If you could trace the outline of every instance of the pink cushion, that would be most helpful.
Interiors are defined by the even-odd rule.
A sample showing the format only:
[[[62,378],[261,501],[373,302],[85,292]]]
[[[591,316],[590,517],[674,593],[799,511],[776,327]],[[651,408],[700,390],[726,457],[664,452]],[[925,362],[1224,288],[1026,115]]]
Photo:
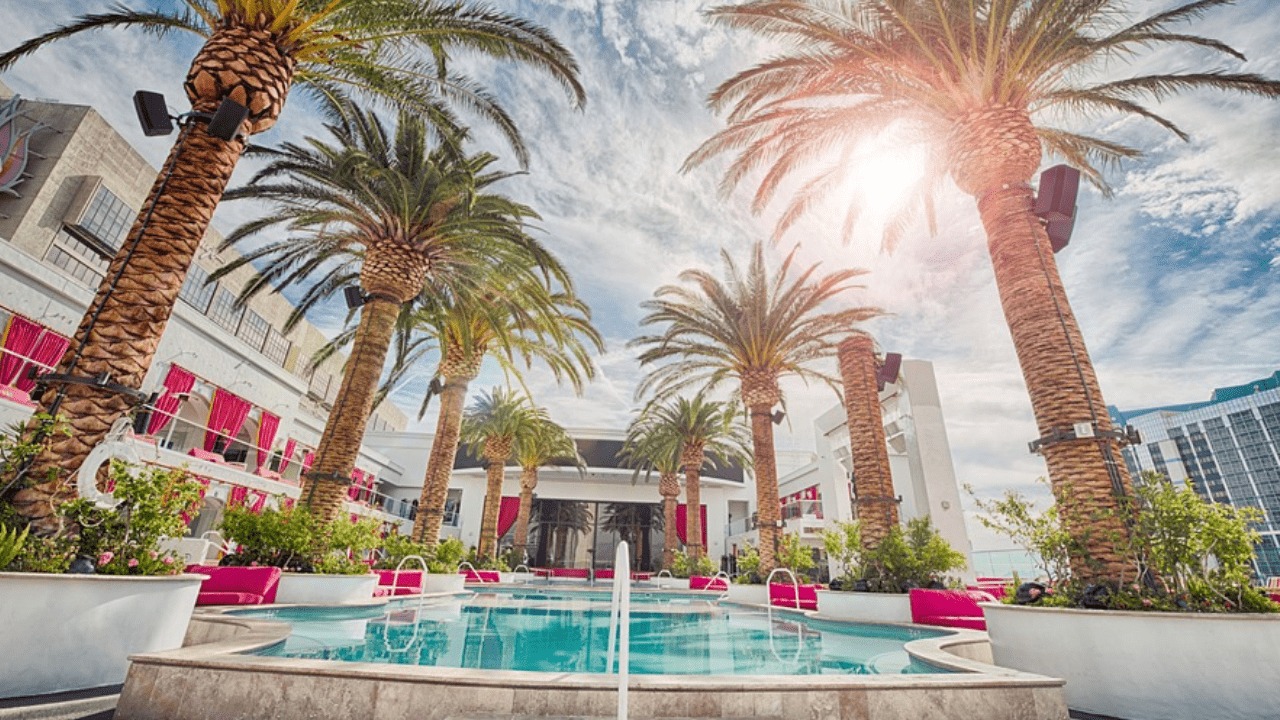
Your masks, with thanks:
[[[615,576],[614,570],[610,569],[601,569],[595,571],[595,578],[598,580],[612,580]]]
[[[209,605],[251,605],[264,604],[265,600],[263,595],[251,593],[233,592],[200,592],[197,598],[196,605],[200,606]]]
[[[690,576],[689,581],[691,590],[728,591],[727,584],[723,578],[718,578],[710,576]]]
[[[470,583],[496,583],[500,582],[500,576],[498,571],[490,570],[473,570],[460,569],[459,574],[465,575],[465,582]]]
[[[259,602],[274,603],[280,577],[282,572],[280,568],[263,566],[237,567],[224,567],[201,565],[191,565],[186,568],[187,573],[203,574],[209,576],[201,585],[201,594],[210,593],[244,593],[264,598]]]
[[[377,569],[373,571],[379,576],[378,585],[383,588],[390,588],[394,586],[395,594],[416,594],[421,593],[423,585],[423,572],[419,570],[402,570],[397,574],[395,570]]]
[[[383,586],[379,586],[374,589],[373,597],[386,597],[390,595],[392,589],[388,587]]]
[[[631,572],[631,579],[634,581],[649,581],[652,577],[652,573],[646,572]]]
[[[563,578],[588,579],[590,571],[586,568],[555,568],[551,570],[552,577]]]
[[[990,593],[974,590],[941,590],[916,588],[910,591],[910,602],[913,622],[918,624],[939,625],[949,627],[960,627],[986,630],[983,610],[978,606],[978,602],[992,602],[997,601]]]
[[[790,584],[773,583],[769,585],[770,604],[774,606],[797,608],[796,595],[797,588],[799,593],[799,609],[808,610],[817,610],[817,598],[816,591],[822,586],[815,584],[794,586]]]

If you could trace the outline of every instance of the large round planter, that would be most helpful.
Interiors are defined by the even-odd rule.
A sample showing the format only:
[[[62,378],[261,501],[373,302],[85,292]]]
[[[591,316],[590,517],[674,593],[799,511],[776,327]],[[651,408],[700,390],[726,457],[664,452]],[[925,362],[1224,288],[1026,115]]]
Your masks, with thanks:
[[[378,582],[378,576],[374,574],[358,575],[340,575],[293,573],[282,573],[276,596],[276,604],[322,604],[326,605],[367,602],[371,599]]]
[[[428,573],[423,576],[423,593],[458,593],[465,592],[465,586],[466,576],[458,573],[447,574],[441,573]]]
[[[204,575],[149,577],[0,573],[0,608],[4,609],[4,628],[0,635],[0,698],[34,695],[115,685],[124,682],[130,654],[168,650],[181,647]]]
[[[1259,720],[1276,718],[1280,708],[1280,615],[1198,614],[1086,610],[983,604],[995,664],[1065,680],[1067,705],[1074,710],[1135,720]]]
[[[817,590],[818,611],[822,616],[844,621],[888,623],[912,623],[909,595],[902,594]]]
[[[731,583],[728,587],[727,600],[737,603],[755,605],[769,605],[769,591],[766,585],[739,584]]]

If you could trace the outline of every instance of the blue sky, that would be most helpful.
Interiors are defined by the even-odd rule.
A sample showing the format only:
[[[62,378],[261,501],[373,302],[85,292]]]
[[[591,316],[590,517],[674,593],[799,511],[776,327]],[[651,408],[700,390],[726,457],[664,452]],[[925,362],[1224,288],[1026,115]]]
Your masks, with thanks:
[[[688,266],[717,267],[720,247],[739,254],[771,228],[773,216],[751,217],[743,197],[718,197],[716,166],[679,175],[682,159],[722,123],[705,109],[704,97],[715,84],[764,55],[769,49],[707,24],[699,13],[712,4],[687,0],[516,2],[501,5],[550,28],[578,56],[590,99],[584,112],[573,112],[564,96],[534,73],[474,62],[474,74],[502,93],[533,151],[530,172],[507,189],[543,214],[544,239],[567,262],[608,341],[599,379],[578,399],[535,370],[530,379],[535,395],[564,425],[622,428],[630,416],[639,370],[625,342],[636,333],[641,301]],[[1193,135],[1186,144],[1141,121],[1110,118],[1091,121],[1090,129],[1148,149],[1150,155],[1111,174],[1117,197],[1107,201],[1091,190],[1083,191],[1074,239],[1057,260],[1109,403],[1129,408],[1206,399],[1211,389],[1269,375],[1280,362],[1280,102],[1198,93],[1168,101],[1160,109]],[[893,255],[882,255],[872,234],[863,233],[847,248],[834,240],[840,219],[818,213],[789,234],[775,255],[798,243],[806,261],[867,268],[866,288],[850,302],[881,306],[891,314],[870,327],[885,348],[934,362],[958,476],[985,496],[1013,487],[1032,493],[1044,464],[1025,450],[1035,433],[1030,407],[999,306],[973,201],[951,188],[941,204],[941,231],[935,238],[916,227]],[[1,79],[25,95],[93,105],[156,164],[168,150],[167,140],[140,136],[128,97],[137,87],[162,91],[180,111],[180,82],[197,42],[176,36],[161,42],[139,32],[113,31],[85,37],[29,57]],[[1243,0],[1195,22],[1189,30],[1233,43],[1250,60],[1226,66],[1280,78],[1280,6],[1271,0]],[[31,3],[0,0],[0,18],[9,38],[26,38],[64,18],[110,5],[96,0],[41,0],[36,14]],[[835,403],[827,388],[786,385],[791,422],[781,427],[780,447],[808,449],[812,418]],[[277,128],[259,139],[267,144],[319,130],[305,103],[293,99]],[[1134,68],[1196,69],[1207,57],[1191,51],[1147,57]],[[250,207],[223,207],[214,223],[224,231],[255,212]],[[482,130],[478,142],[507,158],[512,154]],[[1170,7],[1170,1],[1134,1],[1137,11]],[[995,544],[971,526],[978,548]],[[406,410],[416,411],[417,398],[405,397]]]

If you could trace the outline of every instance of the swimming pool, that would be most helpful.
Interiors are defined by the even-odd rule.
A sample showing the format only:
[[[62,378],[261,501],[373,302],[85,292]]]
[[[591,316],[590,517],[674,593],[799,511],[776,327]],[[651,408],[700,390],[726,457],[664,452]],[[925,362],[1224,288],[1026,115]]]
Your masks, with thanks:
[[[609,622],[609,594],[514,590],[484,592],[449,601],[400,600],[378,608],[284,608],[247,611],[236,615],[282,620],[291,624],[293,630],[287,640],[255,654],[369,663],[562,673],[605,673]],[[948,635],[946,631],[890,626],[823,622],[795,614],[716,604],[705,598],[675,593],[635,593],[632,598],[630,673],[637,675],[837,675],[948,673],[911,657],[902,647],[909,641]]]

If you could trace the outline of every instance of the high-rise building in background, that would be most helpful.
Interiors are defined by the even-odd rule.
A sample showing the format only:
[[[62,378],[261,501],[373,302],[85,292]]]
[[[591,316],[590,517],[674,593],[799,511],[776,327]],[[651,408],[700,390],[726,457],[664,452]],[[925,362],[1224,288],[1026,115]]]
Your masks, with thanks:
[[[1280,370],[1270,376],[1240,385],[1215,389],[1208,401],[1133,410],[1110,409],[1112,416],[1121,425],[1132,425],[1141,432],[1142,444],[1125,448],[1124,456],[1131,472],[1156,471],[1179,485],[1189,482],[1208,501],[1260,508],[1265,517],[1255,528],[1263,535],[1257,547],[1255,567],[1259,577],[1280,576]]]

